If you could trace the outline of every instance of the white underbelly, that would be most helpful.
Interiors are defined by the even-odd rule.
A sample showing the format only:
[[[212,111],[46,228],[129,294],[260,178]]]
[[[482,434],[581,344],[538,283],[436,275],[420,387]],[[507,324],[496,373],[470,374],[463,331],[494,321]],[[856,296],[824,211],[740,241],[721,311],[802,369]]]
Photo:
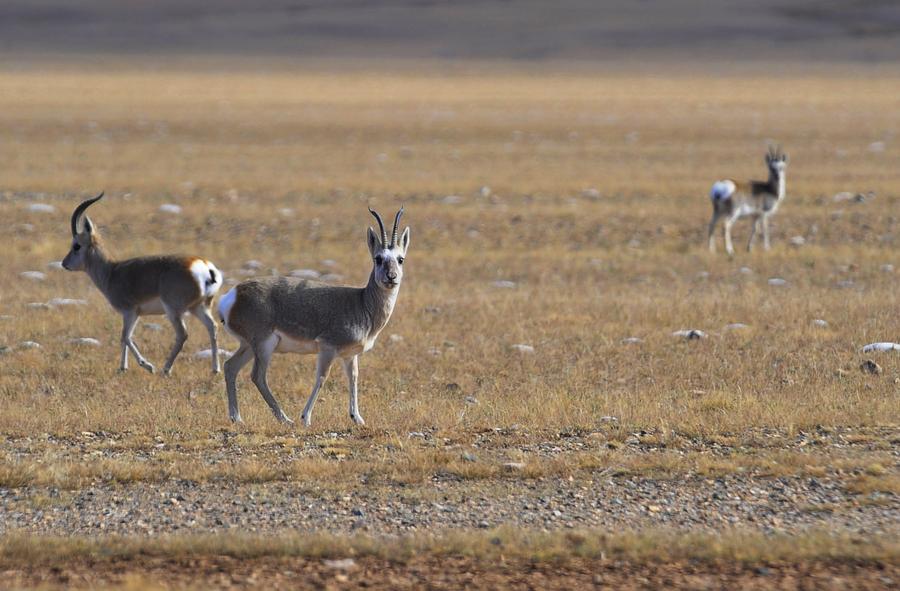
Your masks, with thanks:
[[[274,352],[283,353],[313,354],[319,352],[319,344],[314,340],[309,340],[297,339],[286,335],[278,330],[274,333],[278,336],[279,341]]]
[[[160,315],[165,313],[161,300],[156,298],[142,303],[138,307],[138,315]]]

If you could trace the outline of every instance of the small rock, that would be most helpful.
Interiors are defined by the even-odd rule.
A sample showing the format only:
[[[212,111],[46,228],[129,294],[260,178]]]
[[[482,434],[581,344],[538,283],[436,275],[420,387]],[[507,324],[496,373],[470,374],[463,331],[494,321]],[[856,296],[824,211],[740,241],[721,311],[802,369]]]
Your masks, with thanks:
[[[601,416],[600,418],[599,416],[599,421],[604,423],[619,422],[618,418],[614,416]]]
[[[182,207],[178,205],[168,203],[160,205],[159,210],[160,212],[178,215],[182,212]]]
[[[900,350],[900,344],[893,342],[878,342],[865,345],[862,349],[862,353],[875,352],[880,352]]]
[[[674,336],[683,338],[687,340],[694,340],[705,339],[708,335],[704,331],[696,329],[684,329],[673,332],[672,335]]]
[[[446,195],[441,201],[443,204],[452,205],[460,203],[462,201],[462,197],[455,195]]]
[[[469,452],[463,452],[461,456],[464,461],[471,462],[475,462],[477,461],[477,457],[473,453]]]
[[[883,371],[880,365],[875,362],[871,360],[867,359],[860,364],[860,370],[866,373],[876,375],[880,375]]]
[[[818,319],[818,318],[813,320],[813,322],[814,326],[818,327],[823,328],[827,327],[829,325],[827,321],[823,319]]]
[[[867,150],[872,153],[881,153],[885,151],[886,145],[885,141],[876,141],[868,144]]]
[[[36,213],[55,213],[56,209],[54,206],[48,204],[42,203],[33,203],[28,206],[28,211]]]
[[[739,323],[732,323],[725,326],[724,330],[728,331],[739,330],[749,328],[749,325],[743,323],[737,322]]]
[[[744,266],[739,269],[739,273],[746,275],[751,275],[753,274],[753,270],[751,268]]]
[[[352,558],[346,558],[342,559],[327,559],[323,560],[323,565],[330,569],[339,570],[351,570],[356,568],[356,561]]]
[[[43,347],[40,344],[34,341],[23,341],[17,346],[21,349],[39,349]]]
[[[83,299],[61,298],[52,298],[48,303],[49,306],[54,307],[79,306],[86,305],[87,301]]]
[[[72,338],[67,342],[78,345],[93,346],[99,346],[101,345],[100,341],[94,338],[90,337],[80,337],[76,338]]]
[[[841,202],[851,200],[854,198],[855,194],[851,192],[847,191],[843,191],[836,194],[832,198],[834,202]]]
[[[588,188],[582,191],[582,197],[589,199],[596,200],[600,199],[601,195],[600,191],[595,188]]]
[[[643,339],[636,337],[629,337],[622,339],[621,343],[624,344],[639,344],[643,342]]]
[[[286,217],[293,217],[294,213],[295,213],[294,209],[290,208],[280,208],[278,211],[281,216]]]
[[[211,359],[212,355],[212,350],[208,348],[196,352],[194,355],[194,359]],[[224,349],[218,349],[217,354],[218,352],[219,357],[230,357],[234,352]]]
[[[28,279],[34,281],[44,281],[46,277],[45,273],[38,271],[24,271],[19,274],[21,278]]]
[[[162,325],[161,325],[157,323],[148,322],[141,325],[147,330],[157,332],[161,331],[163,329]]]
[[[359,517],[365,517],[365,513],[363,509],[358,507],[356,507],[351,510],[351,514],[354,516]]]
[[[485,185],[486,186],[482,186],[479,190],[479,193],[482,198],[485,198],[490,197],[491,193],[492,195],[492,191],[489,186]]]
[[[290,272],[289,275],[293,277],[305,279],[318,279],[321,275],[321,273],[313,269],[297,269]]]
[[[478,522],[478,527],[482,529],[486,529],[490,527],[490,523],[485,520],[483,520]]]
[[[498,280],[491,283],[495,287],[505,289],[512,289],[516,287],[516,283],[512,281],[506,280]]]
[[[264,267],[263,263],[257,260],[254,259],[246,261],[243,265],[243,268],[249,270],[254,270],[254,271],[262,269]]]
[[[890,264],[884,264],[880,266],[880,270],[883,272],[888,273],[893,273],[894,271],[894,265]]]
[[[526,468],[526,464],[521,462],[508,462],[503,464],[504,471],[513,472],[521,472]]]
[[[512,344],[511,348],[522,353],[531,354],[535,352],[535,350],[533,346],[526,344]]]
[[[393,343],[397,343],[401,342],[405,339],[402,335],[396,334],[391,334],[389,337],[389,341]]]
[[[343,275],[334,273],[328,273],[320,276],[319,279],[324,282],[338,282],[344,279]]]
[[[478,404],[478,399],[473,396],[466,396],[464,400],[467,404],[472,405]]]
[[[789,243],[794,246],[798,246],[797,247],[805,245],[806,241],[805,237],[799,235],[793,237],[789,239]]]
[[[784,279],[779,277],[773,277],[768,279],[768,284],[771,286],[786,286],[788,282]]]
[[[48,303],[42,302],[30,302],[26,304],[26,308],[33,309],[38,309],[47,310],[52,308]]]
[[[335,260],[331,259],[325,259],[321,261],[321,265],[325,267],[329,267],[329,268],[337,266],[337,262]]]

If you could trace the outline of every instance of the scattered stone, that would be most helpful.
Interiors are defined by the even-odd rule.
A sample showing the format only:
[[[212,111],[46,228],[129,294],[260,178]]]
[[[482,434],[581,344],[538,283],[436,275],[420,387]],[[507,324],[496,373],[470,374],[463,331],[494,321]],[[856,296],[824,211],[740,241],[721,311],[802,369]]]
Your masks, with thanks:
[[[95,338],[89,337],[79,337],[75,338],[69,339],[69,343],[78,345],[93,346],[100,346],[101,342]]]
[[[875,352],[880,352],[900,350],[900,344],[893,342],[878,342],[865,345],[862,349],[862,353]]]
[[[21,349],[41,349],[42,347],[38,342],[28,340],[22,342],[17,346]]]
[[[511,348],[522,353],[531,354],[535,352],[535,350],[533,346],[526,344],[512,344]]]
[[[684,329],[673,332],[672,335],[674,336],[683,338],[687,340],[694,340],[705,339],[708,335],[704,331],[696,329]]]
[[[724,329],[727,331],[740,330],[744,329],[749,328],[749,325],[743,323],[737,322],[739,323],[732,323],[725,326]]]
[[[486,186],[482,186],[479,190],[479,193],[482,198],[485,198],[490,197],[491,193],[492,195],[492,191],[489,186],[485,185]]]
[[[321,273],[313,269],[297,269],[290,272],[289,275],[293,277],[305,279],[317,279],[321,277]]]
[[[469,452],[463,452],[461,456],[464,461],[469,462],[475,462],[477,461],[477,457],[473,453]]]
[[[245,262],[242,267],[244,269],[256,271],[262,269],[264,266],[262,262],[254,259]]]
[[[172,214],[176,215],[181,214],[182,210],[181,206],[174,204],[166,203],[168,204],[162,204],[159,208],[160,212]]]
[[[710,274],[708,271],[701,271],[697,273],[696,278],[699,279],[704,280],[709,278]]]
[[[48,303],[42,302],[31,302],[26,304],[26,307],[30,309],[37,309],[48,310],[52,308]]]
[[[874,375],[880,375],[883,371],[881,366],[872,360],[868,359],[863,361],[860,365],[860,370],[866,373]]]
[[[814,326],[822,328],[828,327],[829,324],[826,320],[817,318],[813,320],[813,322]]]
[[[83,299],[61,298],[52,298],[47,304],[51,307],[83,306],[87,304],[87,301]]]
[[[751,275],[753,274],[753,270],[748,267],[744,266],[739,269],[739,273],[746,275]]]
[[[337,262],[335,260],[331,259],[325,259],[321,261],[321,265],[325,267],[329,267],[329,268],[337,266]]]
[[[157,332],[161,331],[163,328],[161,324],[151,322],[147,322],[142,325],[146,330]]]
[[[885,141],[876,141],[868,144],[867,150],[872,153],[881,153],[885,151],[886,145]]]
[[[208,348],[196,352],[194,355],[194,359],[212,359],[212,350]],[[224,349],[218,349],[218,353],[219,357],[230,357],[234,352]]]
[[[322,561],[325,567],[337,570],[351,570],[356,568],[356,561],[352,558],[345,558],[343,559],[326,559]]]
[[[790,244],[797,247],[805,245],[806,241],[805,237],[799,235],[793,237],[788,240]]]
[[[513,472],[521,472],[526,468],[526,464],[522,462],[508,462],[503,464],[504,471]]]
[[[781,287],[782,286],[786,286],[788,282],[784,279],[779,277],[773,277],[768,279],[768,284],[771,286]]]
[[[455,195],[447,195],[440,201],[444,204],[449,205],[454,205],[459,203],[462,201],[462,197]]]
[[[22,278],[34,281],[44,281],[46,277],[45,273],[38,271],[24,271],[19,274]]]
[[[391,334],[389,337],[389,341],[393,343],[397,343],[401,342],[405,339],[402,335],[396,334]]]
[[[622,339],[621,343],[624,344],[639,344],[643,342],[643,339],[642,339],[638,337],[628,337],[623,339]]]
[[[506,280],[498,280],[491,283],[495,287],[505,289],[512,289],[516,287],[516,283],[512,281]]]
[[[55,213],[56,209],[55,207],[49,204],[41,203],[33,203],[28,206],[28,211],[36,213]]]
[[[281,216],[286,217],[293,217],[295,210],[291,208],[280,208],[278,211]]]
[[[618,417],[612,416],[606,415],[608,416],[603,416],[599,417],[599,421],[604,423],[608,423],[619,422],[619,421]]]
[[[319,279],[324,282],[339,282],[343,280],[344,276],[340,274],[332,273],[322,274]]]
[[[465,400],[466,404],[473,405],[479,404],[478,403],[478,399],[473,396],[466,396],[464,400]]]
[[[883,272],[888,273],[893,273],[894,271],[894,265],[890,264],[884,264],[880,266],[880,270]]]
[[[588,188],[582,191],[582,197],[589,199],[596,200],[600,199],[601,195],[600,191],[595,188]]]

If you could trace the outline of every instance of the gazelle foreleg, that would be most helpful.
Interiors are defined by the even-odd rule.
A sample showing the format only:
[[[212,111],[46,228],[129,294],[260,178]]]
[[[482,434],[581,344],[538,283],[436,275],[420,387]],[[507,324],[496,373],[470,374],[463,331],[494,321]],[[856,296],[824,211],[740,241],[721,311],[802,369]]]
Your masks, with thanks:
[[[768,251],[770,248],[769,229],[768,218],[768,214],[764,214],[762,217],[762,225],[763,241],[764,249]]]
[[[218,352],[216,332],[216,325],[208,307],[204,304],[198,304],[190,312],[201,321],[207,329],[209,335],[212,355],[212,370],[214,374],[220,373],[220,362]]]
[[[316,370],[316,380],[312,391],[301,416],[304,426],[309,427],[311,423],[311,414],[319,393],[327,378],[330,367],[337,353],[333,349],[324,347],[320,349],[317,359]]]
[[[719,211],[714,211],[708,227],[708,248],[711,253],[715,253],[716,248],[715,245],[715,234],[714,236],[715,229],[720,217]]]
[[[734,255],[734,251],[732,239],[732,235],[731,231],[734,224],[737,220],[737,216],[730,216],[725,220],[724,227],[724,235],[726,251],[730,257]]]
[[[273,354],[280,340],[277,335],[273,334],[261,343],[254,347],[254,364],[251,376],[253,382],[270,408],[277,420],[285,424],[290,425],[294,423],[283,411],[271,391],[267,382],[267,371]]]
[[[122,351],[122,361],[120,367],[120,371],[127,371],[127,352],[130,350],[141,367],[153,374],[156,368],[144,358],[134,343],[132,337],[138,318],[137,312],[133,310],[129,310],[123,313],[123,328],[121,337],[123,350]]]
[[[246,342],[242,341],[240,347],[229,359],[225,361],[224,368],[228,406],[229,417],[232,422],[240,423],[242,420],[238,408],[236,382],[237,376],[242,368],[253,358],[253,352],[250,346]]]
[[[349,398],[350,418],[358,425],[364,425],[365,423],[359,411],[358,404],[358,392],[357,388],[358,376],[358,355],[343,361],[349,385]]]
[[[757,217],[753,219],[751,227],[750,234],[747,245],[747,253],[752,252],[753,244],[757,233],[761,225],[761,217]]]

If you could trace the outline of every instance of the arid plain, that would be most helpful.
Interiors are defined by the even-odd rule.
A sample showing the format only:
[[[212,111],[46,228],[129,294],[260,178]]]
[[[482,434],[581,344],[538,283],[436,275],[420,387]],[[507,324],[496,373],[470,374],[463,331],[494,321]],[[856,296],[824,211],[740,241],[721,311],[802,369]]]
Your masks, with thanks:
[[[215,575],[219,585],[417,586],[611,587],[798,585],[886,587],[898,579],[900,364],[897,352],[860,353],[866,343],[898,340],[900,77],[878,68],[704,74],[561,70],[490,65],[468,70],[417,66],[379,71],[341,68],[197,69],[172,67],[28,68],[0,72],[0,214],[8,227],[0,294],[0,568],[13,586],[201,586]],[[399,302],[375,349],[361,358],[360,403],[367,427],[351,427],[344,374],[333,370],[309,430],[277,424],[246,375],[239,380],[243,426],[228,423],[223,380],[193,355],[208,346],[203,326],[190,319],[190,337],[172,377],[117,371],[119,319],[84,275],[53,268],[69,248],[68,218],[74,205],[103,189],[107,195],[90,213],[115,256],[184,251],[214,260],[229,281],[303,269],[362,286],[371,268],[365,241],[369,204],[388,216],[402,203],[413,235]],[[762,178],[767,143],[778,141],[789,155],[786,202],[773,220],[773,249],[745,253],[749,222],[736,225],[736,257],[704,248],[712,180]],[[268,376],[284,410],[297,419],[313,382],[313,357],[279,356]],[[147,358],[159,366],[172,340],[172,328],[161,317],[144,319],[135,336]],[[708,338],[687,341],[673,332],[700,329]],[[221,345],[231,351],[236,343],[221,330]]]

